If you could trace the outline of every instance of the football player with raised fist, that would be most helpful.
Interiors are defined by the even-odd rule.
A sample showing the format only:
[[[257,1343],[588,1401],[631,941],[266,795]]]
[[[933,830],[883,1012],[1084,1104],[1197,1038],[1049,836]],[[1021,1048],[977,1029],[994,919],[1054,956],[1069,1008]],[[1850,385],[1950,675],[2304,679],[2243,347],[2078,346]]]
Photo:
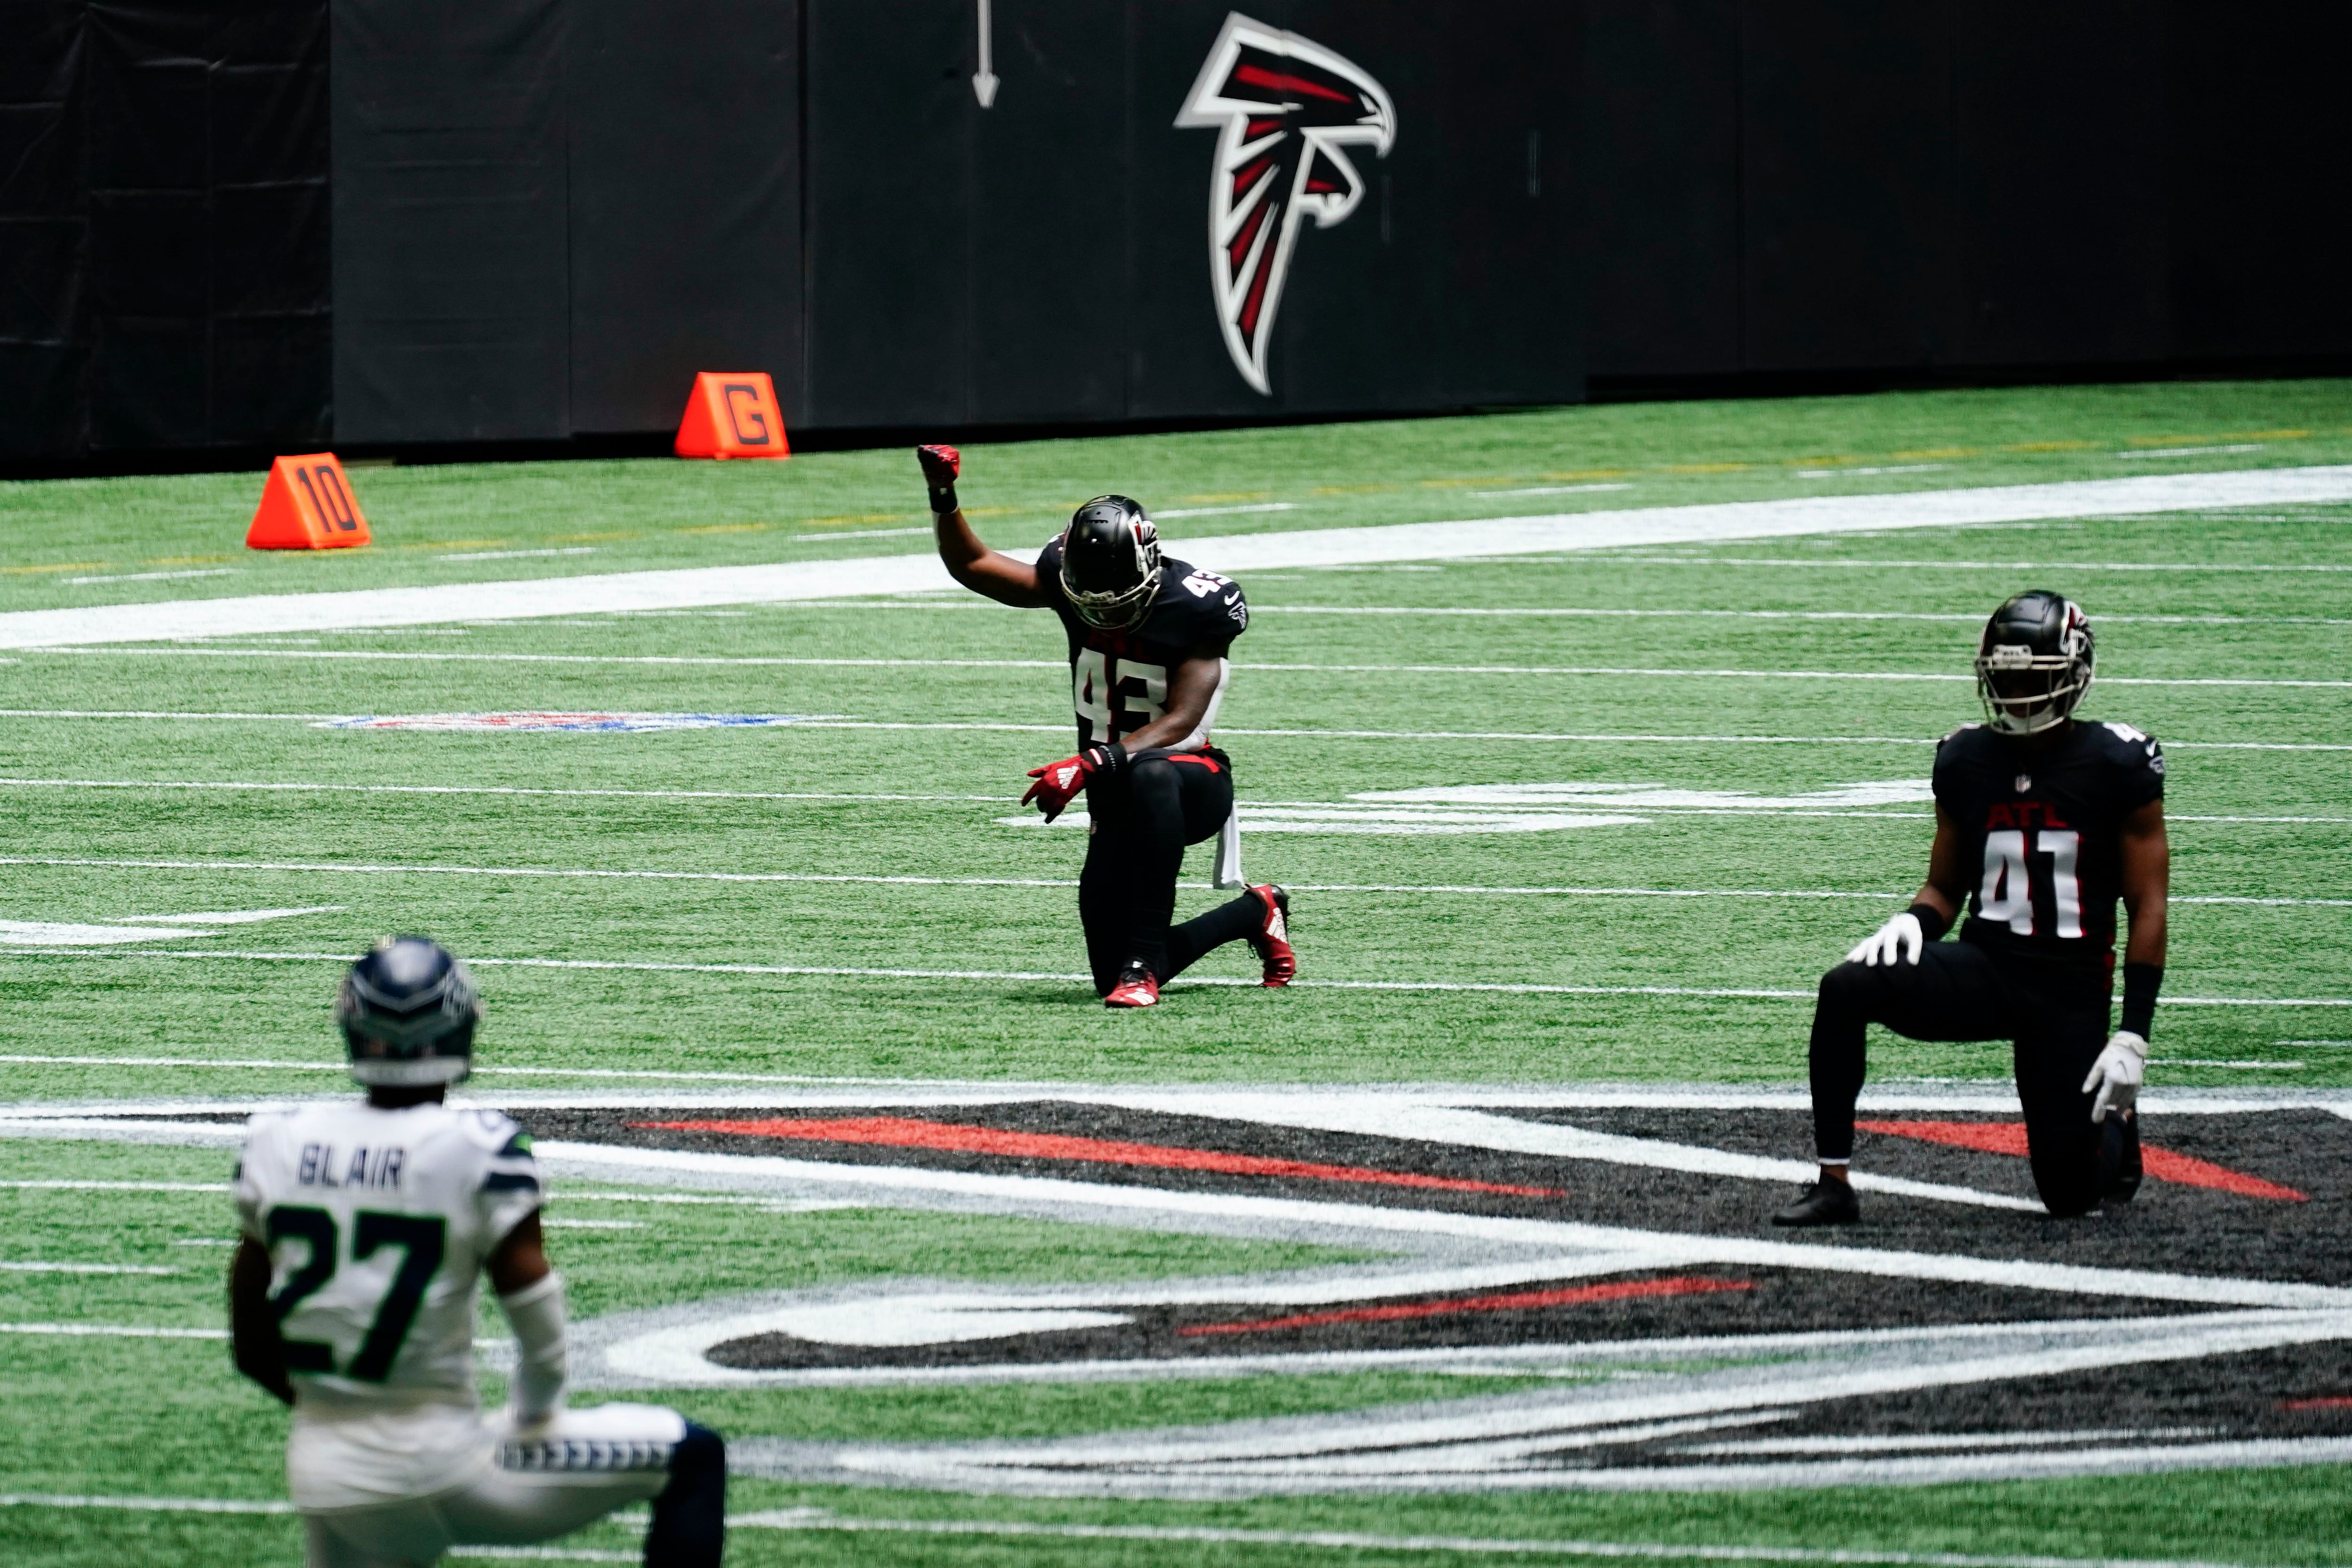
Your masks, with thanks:
[[[1238,584],[1161,554],[1154,526],[1138,501],[1110,494],[1086,502],[1031,564],[987,548],[961,513],[956,493],[961,458],[953,447],[922,446],[916,452],[929,489],[939,552],[951,575],[966,587],[1014,608],[1052,608],[1066,630],[1077,736],[1076,754],[1032,770],[1024,804],[1034,804],[1050,823],[1083,792],[1089,814],[1089,843],[1080,883],[1079,910],[1096,989],[1109,1007],[1153,1006],[1162,985],[1214,947],[1246,941],[1259,957],[1264,985],[1286,985],[1297,971],[1286,927],[1289,895],[1278,886],[1260,885],[1181,924],[1171,924],[1178,876],[1186,847],[1220,836],[1233,812],[1231,758],[1211,742],[1213,721],[1230,676],[1229,646],[1248,626],[1248,608]]]
[[[2074,712],[2094,679],[2092,626],[2078,605],[2052,592],[2032,591],[2011,597],[1987,622],[1974,664],[1986,721],[1963,725],[1940,742],[1933,768],[1936,826],[1927,881],[1906,910],[1891,918],[1822,978],[1810,1042],[1810,1074],[1820,1177],[1772,1222],[1796,1227],[1854,1223],[1860,1211],[1849,1176],[1869,1023],[1920,1041],[2010,1040],[2035,1184],[2050,1214],[2064,1218],[2134,1196],[2142,1173],[2136,1106],[2166,956],[2169,854],[2163,809],[2165,760],[2155,739],[2126,724],[2076,719]],[[2118,902],[2128,918],[2118,1026],[2109,1033]],[[1969,914],[1954,942],[1940,941],[1966,906]]]
[[[527,1135],[500,1112],[448,1108],[446,1088],[468,1075],[480,1009],[467,969],[435,942],[408,935],[382,941],[347,973],[334,1007],[363,1099],[254,1115],[231,1189],[243,1237],[230,1267],[231,1331],[236,1369],[294,1411],[286,1458],[289,1489],[305,1524],[308,1568],[425,1568],[457,1543],[522,1547],[564,1535],[631,1503],[652,1502],[642,1561],[650,1568],[718,1568],[722,1559],[727,1473],[720,1436],[666,1408],[622,1402],[567,1410],[564,1289],[544,1250],[539,1213],[547,1194]],[[474,1386],[475,1303],[486,1279],[513,1331],[516,1356],[506,1410],[485,1420]]]

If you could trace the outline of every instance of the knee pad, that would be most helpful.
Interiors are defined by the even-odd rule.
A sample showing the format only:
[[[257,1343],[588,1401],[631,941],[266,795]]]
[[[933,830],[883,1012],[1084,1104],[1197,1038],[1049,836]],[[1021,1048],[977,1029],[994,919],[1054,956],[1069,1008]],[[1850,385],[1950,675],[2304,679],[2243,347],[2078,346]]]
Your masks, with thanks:
[[[668,1482],[653,1501],[653,1520],[646,1540],[644,1561],[647,1568],[719,1568],[723,1555],[727,1479],[724,1441],[717,1432],[688,1420],[685,1436],[672,1451]]]

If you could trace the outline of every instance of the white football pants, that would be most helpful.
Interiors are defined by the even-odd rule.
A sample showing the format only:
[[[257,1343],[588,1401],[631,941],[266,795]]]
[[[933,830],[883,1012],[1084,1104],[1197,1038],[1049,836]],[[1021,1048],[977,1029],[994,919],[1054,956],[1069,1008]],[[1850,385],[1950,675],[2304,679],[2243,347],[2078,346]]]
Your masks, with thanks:
[[[505,1446],[468,1481],[425,1496],[357,1508],[304,1512],[308,1568],[430,1568],[454,1544],[521,1545],[543,1542],[573,1531],[622,1507],[653,1499],[668,1484],[668,1454],[685,1435],[685,1422],[675,1411],[647,1405],[614,1404],[557,1413],[541,1439],[527,1447]]]

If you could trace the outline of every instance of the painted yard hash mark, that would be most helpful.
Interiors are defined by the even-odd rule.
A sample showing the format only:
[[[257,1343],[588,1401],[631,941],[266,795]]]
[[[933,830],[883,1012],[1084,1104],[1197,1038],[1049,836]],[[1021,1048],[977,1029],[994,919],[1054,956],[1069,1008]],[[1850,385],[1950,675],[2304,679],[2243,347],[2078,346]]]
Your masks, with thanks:
[[[1538,1198],[1565,1197],[1561,1190],[1087,1137],[1024,1132],[891,1116],[835,1119],[777,1119],[632,1123],[646,1128],[1087,1163]]]
[[[1433,1302],[1349,1309],[1234,1322],[1188,1326],[1176,1331],[1180,1337],[1265,1331],[1347,1323],[1396,1321],[1475,1312],[1529,1310],[1609,1301],[1753,1289],[1752,1281],[1691,1277],[1674,1278],[1526,1292],[1511,1292]]]

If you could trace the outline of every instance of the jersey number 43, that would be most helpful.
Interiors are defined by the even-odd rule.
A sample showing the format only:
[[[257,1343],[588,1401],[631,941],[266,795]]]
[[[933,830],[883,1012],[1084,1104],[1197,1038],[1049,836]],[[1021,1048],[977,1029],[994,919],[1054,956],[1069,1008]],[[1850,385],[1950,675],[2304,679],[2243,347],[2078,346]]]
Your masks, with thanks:
[[[1129,660],[1112,660],[1099,649],[1080,648],[1073,663],[1074,703],[1076,713],[1092,740],[1108,741],[1122,731],[1139,729],[1164,714],[1168,683],[1166,667]]]

